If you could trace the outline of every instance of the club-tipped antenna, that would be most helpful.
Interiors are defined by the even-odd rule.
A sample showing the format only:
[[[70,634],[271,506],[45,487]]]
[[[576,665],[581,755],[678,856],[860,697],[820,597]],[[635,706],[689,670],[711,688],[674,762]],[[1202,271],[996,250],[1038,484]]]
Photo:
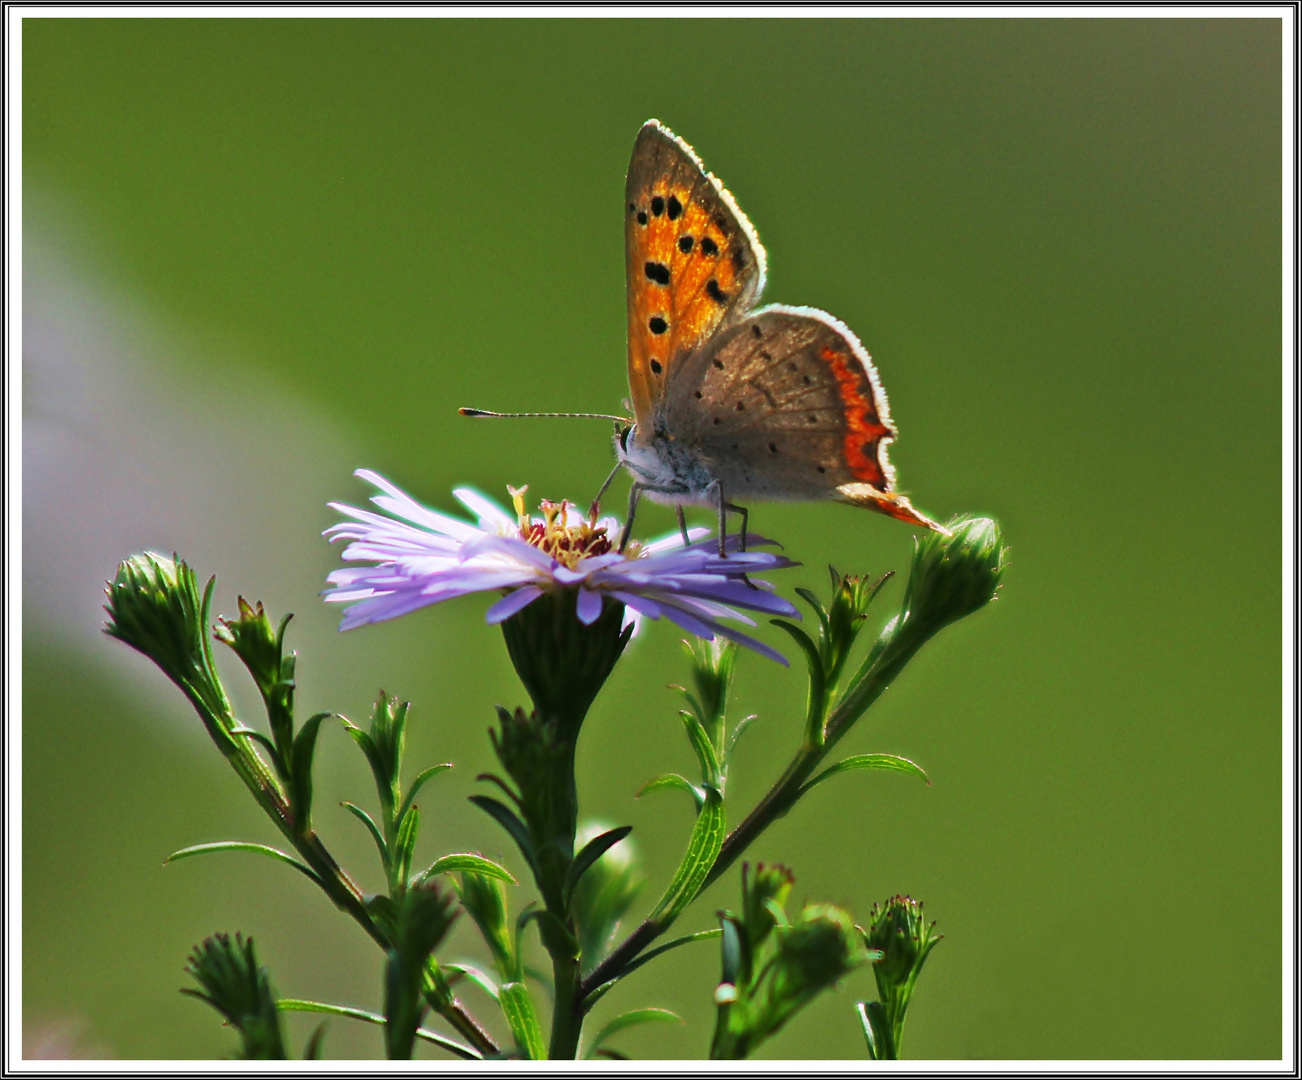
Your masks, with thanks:
[[[611,420],[616,422],[628,424],[633,422],[630,418],[616,415],[581,412],[499,412],[463,407],[458,410],[462,416],[473,418],[585,418]]]

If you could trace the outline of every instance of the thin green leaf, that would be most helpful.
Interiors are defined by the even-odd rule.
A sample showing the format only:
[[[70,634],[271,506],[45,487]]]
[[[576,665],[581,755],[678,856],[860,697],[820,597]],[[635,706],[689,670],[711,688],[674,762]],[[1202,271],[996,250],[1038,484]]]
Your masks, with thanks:
[[[671,788],[684,790],[690,794],[698,813],[705,800],[706,794],[704,788],[694,784],[679,774],[669,773],[656,778],[648,782],[635,794],[635,798],[639,798],[643,795],[655,791],[666,790]]]
[[[298,999],[281,998],[276,1001],[277,1008],[282,1011],[319,1013],[359,1020],[381,1026],[386,1022],[383,1015],[362,1009]],[[481,1060],[483,1055],[470,1048],[426,1028],[417,1028],[416,1036],[464,1059]]]
[[[520,981],[503,984],[499,992],[499,1003],[521,1054],[529,1060],[544,1060],[547,1055],[543,1034],[526,985]]]
[[[368,829],[378,848],[382,864],[387,871],[390,864],[390,858],[388,846],[380,829],[367,812],[351,802],[343,801],[341,806],[353,813]]]
[[[615,1017],[603,1026],[593,1040],[584,1057],[592,1057],[606,1040],[617,1033],[635,1025],[656,1022],[668,1022],[683,1023],[682,1018],[670,1010],[654,1007],[648,1007],[627,1012]]]
[[[499,997],[500,989],[495,980],[488,974],[477,967],[466,963],[445,963],[441,965],[443,971],[459,974],[481,988],[496,1001]]]
[[[826,642],[830,640],[830,626],[827,611],[812,591],[802,587],[797,587],[794,591],[805,600],[815,614],[819,622],[821,631],[820,641]],[[832,587],[834,596],[839,583],[834,577]]]
[[[757,714],[750,714],[737,723],[729,736],[724,758],[724,768],[726,769],[742,734],[759,718]]]
[[[303,1060],[319,1060],[328,1022],[323,1020],[314,1030],[305,1047]]]
[[[870,1060],[897,1060],[890,1024],[883,1006],[878,1002],[859,1002],[856,1007],[864,1033]]]
[[[531,837],[526,826],[506,805],[491,797],[482,795],[472,795],[468,799],[495,819],[510,835],[514,839],[535,877],[538,877],[538,867]]]
[[[296,819],[306,833],[310,828],[313,789],[312,778],[312,768],[316,743],[322,722],[332,714],[322,712],[312,716],[302,726],[294,740],[291,752],[290,787]]]
[[[502,880],[510,884],[519,883],[507,870],[496,863],[481,856],[467,853],[453,853],[439,858],[417,877],[418,882],[437,874],[458,871],[470,871]]]
[[[906,772],[920,777],[930,786],[930,781],[924,770],[911,760],[896,755],[884,754],[864,754],[847,758],[829,767],[804,784],[797,793],[797,797],[802,796],[815,786],[832,776],[842,772],[867,769],[876,769]]]
[[[821,747],[824,742],[824,728],[826,701],[826,677],[820,652],[808,635],[802,629],[784,620],[774,619],[772,623],[787,632],[797,643],[805,654],[809,677],[809,686],[805,727],[805,746],[810,747]]]
[[[408,878],[419,825],[419,807],[412,807],[400,820],[394,846],[394,859],[398,880],[405,883]]]
[[[229,733],[232,737],[241,736],[254,740],[268,751],[274,763],[279,766],[281,760],[279,750],[273,741],[265,735],[255,729],[239,725],[230,729]]]
[[[399,817],[403,816],[411,805],[417,793],[430,778],[453,767],[452,763],[442,763],[423,770],[413,781],[410,788],[404,798],[399,813]]]
[[[191,846],[172,853],[164,861],[164,865],[188,857],[220,851],[245,851],[264,855],[292,866],[300,871],[316,884],[321,885],[319,877],[310,867],[284,852],[266,845],[251,842],[221,841]]]
[[[717,938],[723,933],[720,927],[685,935],[644,953],[623,969],[617,977],[595,988],[584,998],[583,1007],[585,1012],[591,1009],[601,997],[613,987],[617,982],[652,960],[669,951],[693,942]]]
[[[388,785],[387,769],[376,743],[369,733],[354,724],[344,716],[339,717],[347,732],[362,750],[369,764],[378,785],[383,788]]]
[[[569,867],[563,884],[562,895],[564,906],[568,909],[573,891],[582,876],[605,852],[628,836],[633,826],[621,826],[603,833],[588,842],[574,858]]]
[[[716,751],[712,741],[699,720],[686,710],[681,710],[679,714],[701,769],[703,782],[708,786],[716,788],[720,786],[721,770]]]
[[[684,687],[676,685],[670,688],[679,690],[683,695],[690,705],[698,720],[704,723],[706,718],[702,707],[696,697]]]
[[[725,813],[722,800],[717,791],[710,790],[697,818],[686,852],[669,886],[650,917],[667,925],[689,905],[698,893],[715,862],[722,846],[726,831]]]

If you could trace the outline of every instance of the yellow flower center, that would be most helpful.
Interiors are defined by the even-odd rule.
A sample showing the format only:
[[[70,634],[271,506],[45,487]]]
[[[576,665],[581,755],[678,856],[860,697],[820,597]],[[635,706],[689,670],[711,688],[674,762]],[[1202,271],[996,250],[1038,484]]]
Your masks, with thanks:
[[[573,525],[569,524],[569,502],[564,500],[558,503],[547,500],[540,501],[541,521],[532,518],[527,511],[524,497],[527,490],[526,486],[519,489],[508,487],[517,517],[519,536],[569,569],[573,569],[580,560],[586,557],[603,555],[615,550],[615,545],[607,534],[606,525],[598,525],[595,512]],[[634,546],[630,543],[627,557],[636,557]]]

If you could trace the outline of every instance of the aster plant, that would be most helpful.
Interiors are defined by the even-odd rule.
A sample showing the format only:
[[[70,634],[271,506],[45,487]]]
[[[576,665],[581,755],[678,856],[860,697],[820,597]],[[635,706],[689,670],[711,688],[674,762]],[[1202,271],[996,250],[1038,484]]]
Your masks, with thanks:
[[[189,699],[215,744],[281,835],[280,847],[250,840],[202,844],[173,853],[169,861],[230,850],[273,858],[305,875],[381,949],[379,1009],[279,997],[249,938],[219,933],[195,948],[187,970],[198,986],[185,991],[213,1006],[240,1037],[239,1057],[292,1057],[279,1015],[300,1010],[379,1025],[388,1058],[410,1059],[418,1042],[460,1059],[623,1057],[613,1043],[630,1025],[679,1020],[665,1008],[642,1006],[619,1013],[595,1032],[584,1026],[592,1008],[645,963],[672,963],[680,948],[712,940],[722,954],[714,998],[715,1034],[701,1056],[742,1059],[858,967],[873,967],[880,999],[857,1006],[871,1058],[897,1058],[906,1010],[935,937],[913,900],[897,896],[873,910],[866,930],[844,909],[824,902],[788,908],[794,877],[785,866],[740,866],[741,907],[690,933],[669,933],[706,887],[731,870],[757,838],[817,785],[845,771],[889,769],[928,779],[917,763],[881,751],[833,758],[833,750],[929,639],[995,598],[1007,552],[995,522],[964,517],[918,539],[899,610],[863,649],[858,645],[885,578],[831,573],[829,595],[795,587],[812,620],[778,592],[770,575],[798,568],[773,542],[755,535],[712,538],[701,528],[619,547],[620,522],[562,501],[529,508],[526,489],[512,489],[510,510],[467,488],[453,492],[472,520],[427,508],[378,474],[363,470],[376,510],[331,503],[343,520],[326,531],[347,564],[330,574],[324,599],[343,608],[341,629],[352,630],[476,592],[493,596],[484,619],[500,629],[529,706],[499,707],[490,738],[499,769],[482,777],[471,801],[499,826],[527,872],[524,881],[481,852],[451,851],[423,867],[413,860],[421,813],[449,762],[408,769],[404,749],[411,704],[381,693],[367,725],[325,712],[300,721],[295,712],[295,654],[285,651],[288,623],[240,597],[236,616],[212,621],[213,578],[203,590],[185,560],[149,553],[127,559],[108,588],[106,632],[150,657]],[[637,793],[680,789],[696,813],[677,868],[667,881],[652,883],[641,869],[629,826],[583,821],[575,777],[576,749],[587,713],[635,634],[661,632],[667,624],[688,635],[681,724],[697,764],[697,776],[663,773]],[[789,763],[755,804],[738,807],[727,788],[734,747],[752,718],[733,720],[729,701],[739,648],[785,665],[786,656],[757,633],[760,618],[776,626],[803,665],[808,690]],[[368,894],[330,852],[316,825],[312,772],[317,739],[330,724],[340,725],[364,756],[376,785],[375,812],[350,801],[342,804],[372,838],[385,883],[384,893]],[[235,652],[261,694],[265,725],[238,718],[213,661],[213,640]],[[455,961],[444,955],[448,931],[459,918],[470,920],[483,943],[483,961]],[[535,931],[550,964],[542,970],[529,961]],[[321,1053],[322,1025],[301,1054]],[[490,1002],[478,1016],[467,1001]]]

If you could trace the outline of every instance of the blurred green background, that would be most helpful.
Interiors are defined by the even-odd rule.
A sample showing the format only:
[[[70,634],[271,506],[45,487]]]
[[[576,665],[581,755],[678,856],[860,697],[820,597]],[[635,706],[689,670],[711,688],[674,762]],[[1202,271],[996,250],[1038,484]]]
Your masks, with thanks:
[[[380,687],[415,701],[411,764],[457,763],[425,796],[423,854],[478,848],[516,867],[504,836],[465,801],[490,759],[492,705],[525,700],[477,597],[341,637],[317,593],[339,557],[318,534],[336,519],[324,502],[367,497],[352,468],[373,466],[430,504],[452,509],[451,486],[589,499],[612,462],[608,426],[597,422],[468,423],[454,407],[614,410],[625,395],[621,193],[639,124],[655,115],[692,143],[756,224],[771,256],[769,300],[823,306],[855,328],[875,357],[902,433],[892,456],[917,505],[940,517],[971,510],[1000,518],[1014,554],[1001,599],[930,645],[843,746],[907,754],[930,770],[931,788],[902,775],[854,774],[822,787],[750,852],[795,867],[796,897],[841,902],[859,915],[897,890],[921,897],[943,933],[911,1011],[905,1053],[912,1058],[1277,1058],[1281,1053],[1281,25],[1259,20],[94,20],[26,18],[23,28],[24,323],[23,988],[28,1047],[125,1057],[222,1057],[234,1044],[209,1009],[177,993],[189,947],[216,929],[253,934],[282,994],[379,1006],[381,956],[301,878],[267,861],[233,854],[161,867],[170,850],[219,838],[275,839],[180,697],[146,661],[98,635],[102,583],[132,550],[177,550],[218,581],[221,612],[241,593],[294,613],[302,714],[332,708],[360,720]],[[581,794],[593,817],[633,824],[656,897],[691,826],[686,799],[632,794],[651,775],[693,768],[667,685],[688,676],[673,628],[650,625],[599,698],[580,743]],[[805,563],[781,584],[824,586],[827,562],[854,573],[908,567],[910,529],[842,505],[754,505],[751,523]],[[676,1008],[688,1024],[633,1030],[617,1044],[638,1057],[700,1057],[708,1045],[718,955],[711,943],[642,970],[599,1006],[597,1019],[647,1003]],[[730,795],[740,814],[778,773],[798,739],[801,677],[747,654],[739,665],[738,715],[761,714],[736,763]],[[335,801],[368,798],[370,780],[356,748],[337,730],[321,740],[322,833],[368,888],[381,884],[368,839]],[[763,1058],[863,1058],[853,1003],[872,993],[861,971],[763,1048]],[[376,1030],[332,1021],[327,1056],[380,1056]],[[735,871],[696,904],[681,927],[703,928],[738,895]],[[658,509],[641,526],[657,536],[673,519]],[[446,955],[475,952],[464,926]],[[296,1048],[313,1025],[292,1021]]]

